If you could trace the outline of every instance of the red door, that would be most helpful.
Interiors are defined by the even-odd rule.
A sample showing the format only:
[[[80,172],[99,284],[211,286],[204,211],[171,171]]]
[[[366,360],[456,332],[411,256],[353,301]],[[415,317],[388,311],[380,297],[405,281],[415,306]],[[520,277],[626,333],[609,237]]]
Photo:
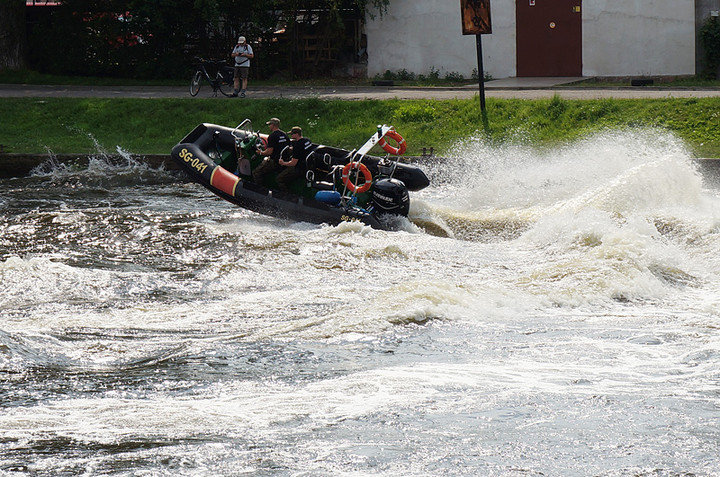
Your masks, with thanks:
[[[516,0],[517,71],[517,77],[538,76],[582,76],[582,43],[581,0]]]

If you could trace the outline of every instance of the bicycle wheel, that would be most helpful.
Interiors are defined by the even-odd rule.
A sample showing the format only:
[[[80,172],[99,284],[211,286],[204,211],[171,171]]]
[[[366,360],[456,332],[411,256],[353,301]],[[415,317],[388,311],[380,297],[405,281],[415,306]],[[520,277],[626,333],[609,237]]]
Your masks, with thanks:
[[[194,75],[191,81],[190,86],[190,95],[194,97],[195,96],[199,93],[200,88],[202,79],[202,73],[201,71],[197,71]]]
[[[229,97],[233,94],[234,90],[234,84],[233,80],[227,81],[220,72],[218,72],[216,78],[217,83],[219,87],[220,92],[224,95]]]

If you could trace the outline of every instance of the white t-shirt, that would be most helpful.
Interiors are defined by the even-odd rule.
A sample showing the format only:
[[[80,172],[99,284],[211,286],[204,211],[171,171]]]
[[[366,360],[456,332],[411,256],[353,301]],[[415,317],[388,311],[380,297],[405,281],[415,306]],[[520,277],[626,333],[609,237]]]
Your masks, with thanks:
[[[233,49],[232,53],[249,54],[253,55],[253,51],[251,47],[247,43],[243,45],[237,44]],[[235,62],[235,66],[246,67],[250,67],[250,58],[242,56],[234,56]]]

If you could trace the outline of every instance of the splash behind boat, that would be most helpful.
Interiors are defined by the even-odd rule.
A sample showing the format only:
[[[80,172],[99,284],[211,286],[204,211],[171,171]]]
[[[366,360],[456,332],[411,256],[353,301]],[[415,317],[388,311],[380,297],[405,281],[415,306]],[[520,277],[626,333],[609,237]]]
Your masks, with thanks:
[[[246,119],[236,129],[207,123],[200,124],[172,149],[171,156],[193,179],[220,197],[239,206],[264,214],[294,220],[335,225],[344,221],[359,221],[378,229],[391,229],[396,221],[392,218],[407,216],[409,208],[409,191],[419,190],[430,184],[423,171],[417,167],[384,157],[368,156],[367,152],[376,144],[393,153],[402,153],[405,149],[403,140],[390,126],[379,126],[377,131],[358,151],[349,151],[335,147],[313,144],[305,160],[306,175],[297,179],[288,192],[277,191],[272,176],[268,186],[254,183],[251,172],[264,160],[257,150],[266,144],[267,136],[253,131],[251,122]],[[398,148],[391,146],[385,137],[397,140]],[[287,147],[282,153],[286,158],[291,151]]]

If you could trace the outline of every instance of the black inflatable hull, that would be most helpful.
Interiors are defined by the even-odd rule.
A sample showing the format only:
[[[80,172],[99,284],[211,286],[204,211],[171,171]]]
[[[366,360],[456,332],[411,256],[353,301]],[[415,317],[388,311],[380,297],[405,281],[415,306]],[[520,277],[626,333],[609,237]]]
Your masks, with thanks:
[[[263,214],[282,218],[315,223],[327,223],[333,225],[348,221],[358,221],[375,228],[382,229],[386,228],[377,217],[361,209],[336,206],[292,194],[286,194],[245,181],[215,163],[200,148],[193,144],[180,143],[172,149],[172,156],[193,179],[220,197],[241,207]]]
[[[356,221],[380,229],[390,229],[398,222],[385,216],[378,216],[362,208],[353,206],[333,205],[310,198],[270,189],[243,179],[217,164],[208,154],[210,147],[233,151],[238,132],[222,126],[207,124],[201,124],[172,149],[171,156],[191,178],[218,196],[241,207],[263,214],[291,220],[336,225],[342,222]],[[408,189],[413,190],[427,186],[429,182],[421,170],[413,166],[399,164],[395,175],[398,179],[409,182],[413,188],[406,185]],[[316,150],[325,157],[330,157],[333,164],[340,165],[348,162],[351,153],[341,149],[317,145]],[[362,160],[371,170],[376,169],[380,158],[367,157]]]
[[[199,125],[182,140],[180,144],[192,143],[198,146],[202,151],[207,151],[216,140],[222,149],[233,150],[235,143],[235,139],[232,128],[206,123]],[[429,180],[423,171],[414,165],[399,163],[394,173],[393,177],[403,182],[409,191],[417,191],[423,189],[429,185]],[[351,158],[351,152],[343,149],[324,145],[315,145],[315,151],[318,157],[329,156],[332,161],[332,165],[346,165]],[[378,165],[381,159],[373,156],[365,156],[362,161],[369,169],[374,176],[378,174]]]

